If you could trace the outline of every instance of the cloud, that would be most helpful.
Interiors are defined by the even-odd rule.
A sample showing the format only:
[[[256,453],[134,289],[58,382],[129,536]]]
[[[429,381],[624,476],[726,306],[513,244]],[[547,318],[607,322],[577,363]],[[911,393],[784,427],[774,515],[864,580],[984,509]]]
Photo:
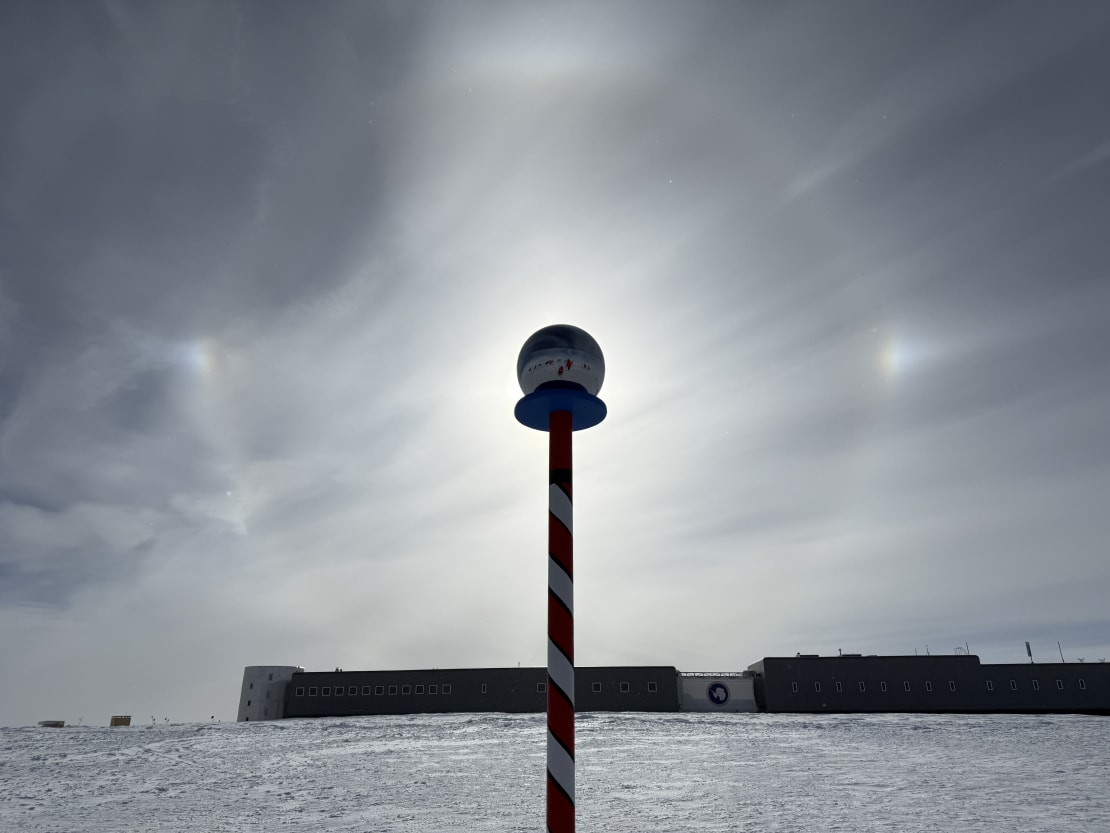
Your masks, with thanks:
[[[515,358],[525,338],[544,324],[572,322],[596,335],[607,357],[607,421],[575,438],[578,653],[580,663],[674,663],[685,669],[742,667],[766,654],[971,643],[986,655],[1056,631],[1094,657],[1105,642],[1102,494],[1106,491],[1102,236],[1095,164],[1038,187],[1090,146],[1089,103],[1102,93],[1079,70],[1101,56],[1080,24],[1056,19],[1042,40],[1035,16],[928,9],[847,11],[715,9],[645,15],[637,8],[330,7],[313,13],[243,4],[142,11],[114,3],[65,25],[22,11],[5,30],[38,47],[5,51],[33,84],[6,102],[0,144],[0,392],[0,649],[6,657],[4,722],[128,710],[191,719],[231,711],[242,665],[275,662],[329,668],[543,664],[546,437],[514,423]]]

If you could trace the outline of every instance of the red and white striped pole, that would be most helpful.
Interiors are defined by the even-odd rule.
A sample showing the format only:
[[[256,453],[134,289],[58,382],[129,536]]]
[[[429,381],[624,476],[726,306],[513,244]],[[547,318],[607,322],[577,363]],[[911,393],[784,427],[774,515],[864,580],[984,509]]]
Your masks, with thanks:
[[[574,739],[575,732],[574,679],[572,447],[572,414],[566,411],[557,411],[550,414],[549,441],[548,627],[547,666],[547,830],[553,833],[570,833],[575,828],[575,762]]]
[[[518,359],[518,378],[525,396],[517,404],[514,415],[523,425],[549,433],[547,728],[546,826],[549,833],[573,833],[575,826],[575,704],[573,578],[572,432],[599,424],[608,413],[605,404],[596,396],[604,377],[604,360],[597,342],[584,331],[568,325],[555,325],[538,331],[526,341]]]

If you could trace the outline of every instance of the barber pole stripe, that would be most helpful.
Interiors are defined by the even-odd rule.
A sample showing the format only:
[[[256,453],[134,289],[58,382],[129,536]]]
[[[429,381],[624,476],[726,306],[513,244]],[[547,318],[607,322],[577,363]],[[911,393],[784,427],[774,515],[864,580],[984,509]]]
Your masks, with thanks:
[[[564,410],[550,414],[549,433],[549,554],[547,718],[548,728],[547,759],[547,830],[551,833],[572,833],[575,825],[574,742],[573,564],[572,447],[572,415]]]

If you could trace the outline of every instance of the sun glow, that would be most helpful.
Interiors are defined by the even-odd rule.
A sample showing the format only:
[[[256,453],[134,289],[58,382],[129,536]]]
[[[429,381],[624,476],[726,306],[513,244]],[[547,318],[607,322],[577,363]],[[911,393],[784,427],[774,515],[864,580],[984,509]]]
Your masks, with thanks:
[[[885,377],[890,378],[896,377],[904,371],[908,362],[907,352],[904,346],[896,341],[892,340],[883,345],[880,355],[880,366]]]
[[[916,345],[899,338],[890,336],[880,349],[879,358],[879,367],[884,378],[892,381],[902,376],[920,364],[926,352],[920,345]]]
[[[177,345],[173,352],[175,362],[180,366],[202,377],[209,377],[215,370],[218,362],[219,352],[217,345],[211,339],[199,339]]]

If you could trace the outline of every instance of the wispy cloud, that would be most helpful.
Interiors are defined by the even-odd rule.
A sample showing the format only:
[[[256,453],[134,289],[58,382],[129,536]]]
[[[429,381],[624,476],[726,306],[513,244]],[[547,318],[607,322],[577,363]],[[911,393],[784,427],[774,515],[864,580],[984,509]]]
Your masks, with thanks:
[[[1107,21],[1024,10],[691,7],[344,7],[313,12],[242,3],[159,10],[107,3],[60,23],[32,10],[6,10],[4,59],[31,81],[0,101],[0,427],[0,639],[3,722],[121,710],[193,718],[231,711],[242,665],[275,662],[322,668],[544,663],[545,438],[514,423],[516,351],[534,329],[564,320],[593,332],[606,354],[608,421],[575,437],[578,661],[742,667],[766,654],[811,650],[903,651],[964,643],[997,660],[1026,638],[1063,640],[1106,655],[1106,523],[1097,498],[1107,492],[1105,335],[1104,244],[1103,134],[1089,122],[1103,91],[1083,70]]]

